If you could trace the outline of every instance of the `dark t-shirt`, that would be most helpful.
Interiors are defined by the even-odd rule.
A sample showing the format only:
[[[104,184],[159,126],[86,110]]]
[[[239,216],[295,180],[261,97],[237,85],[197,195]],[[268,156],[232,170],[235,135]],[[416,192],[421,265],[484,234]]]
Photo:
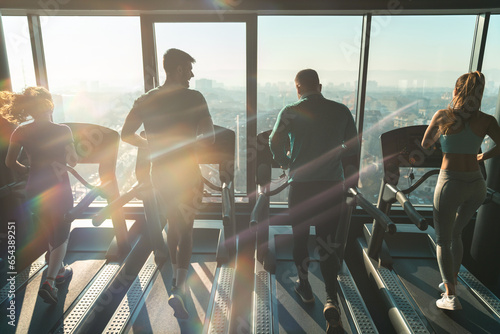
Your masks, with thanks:
[[[26,189],[29,195],[34,195],[39,194],[57,185],[64,185],[69,191],[71,197],[71,189],[69,185],[69,180],[67,172],[65,168],[67,150],[73,141],[72,133],[69,127],[65,125],[47,122],[43,123],[34,122],[20,126],[12,133],[11,142],[20,144],[26,152],[29,161],[30,171]]]
[[[290,167],[290,180],[299,182],[320,181],[344,181],[344,173],[341,161],[341,156],[357,155],[359,151],[359,143],[355,123],[349,109],[344,105],[324,98],[322,94],[312,93],[303,96],[298,102],[285,106],[279,114],[270,138],[270,146],[274,159],[283,167]],[[288,143],[290,143],[290,155],[288,155]]]
[[[195,184],[199,182],[200,174],[196,153],[196,139],[198,125],[202,119],[210,116],[206,102],[201,92],[184,88],[174,90],[168,86],[161,86],[148,92],[136,100],[130,113],[134,113],[143,122],[147,137],[152,163],[152,172],[153,180],[160,182],[168,180],[171,187],[177,188]]]

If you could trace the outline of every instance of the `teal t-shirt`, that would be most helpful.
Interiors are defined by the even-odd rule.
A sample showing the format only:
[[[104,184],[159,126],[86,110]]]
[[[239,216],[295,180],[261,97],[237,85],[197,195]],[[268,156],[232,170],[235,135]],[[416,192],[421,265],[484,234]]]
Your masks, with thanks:
[[[359,142],[354,121],[350,111],[345,105],[325,98],[319,93],[305,95],[298,101],[283,108],[280,112],[270,137],[270,148],[274,158],[283,168],[290,168],[290,181],[300,182],[315,181],[338,181],[345,180],[341,161],[341,155],[359,154]]]

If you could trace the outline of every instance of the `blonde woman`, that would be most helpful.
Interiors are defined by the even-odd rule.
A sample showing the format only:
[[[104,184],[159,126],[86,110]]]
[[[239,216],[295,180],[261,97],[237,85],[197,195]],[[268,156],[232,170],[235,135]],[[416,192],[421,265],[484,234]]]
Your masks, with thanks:
[[[70,228],[70,224],[64,223],[64,214],[73,207],[73,197],[67,172],[61,172],[61,166],[68,164],[72,166],[76,165],[76,154],[74,146],[72,133],[68,126],[52,123],[52,115],[54,107],[51,94],[44,87],[29,87],[21,94],[15,95],[11,103],[2,107],[2,114],[6,116],[9,121],[20,124],[32,119],[32,122],[21,125],[15,129],[11,136],[5,164],[18,173],[28,173],[26,191],[29,207],[39,220],[41,228],[49,229],[49,244],[50,254],[46,280],[42,285],[39,291],[39,295],[47,303],[56,304],[58,301],[56,284],[61,284],[73,274],[70,266],[64,266],[63,261],[65,256]],[[17,159],[22,147],[28,156],[29,167],[20,163]]]
[[[477,71],[462,75],[458,79],[454,88],[452,101],[447,109],[437,111],[433,117],[425,133],[422,143],[423,148],[428,148],[439,140],[442,148],[443,158],[434,196],[434,225],[437,237],[437,259],[443,282],[438,287],[443,291],[442,298],[436,301],[437,308],[455,310],[463,308],[456,296],[457,275],[461,264],[463,253],[463,246],[461,236],[462,231],[486,197],[486,184],[479,167],[479,162],[500,154],[500,128],[495,118],[480,111],[481,102],[485,84],[485,79],[483,74]],[[497,144],[492,149],[482,154],[478,154],[482,141],[487,134]]]

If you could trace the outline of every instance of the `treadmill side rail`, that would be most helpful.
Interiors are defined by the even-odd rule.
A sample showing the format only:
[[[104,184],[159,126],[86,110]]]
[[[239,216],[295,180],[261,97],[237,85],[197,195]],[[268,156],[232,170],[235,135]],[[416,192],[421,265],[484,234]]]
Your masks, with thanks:
[[[208,326],[208,331],[203,332],[214,334],[225,334],[229,333],[229,327],[231,315],[231,310],[233,294],[234,280],[234,268],[223,266],[219,268],[220,272],[218,278],[216,292],[212,310],[207,310],[207,314],[211,314],[210,320]]]
[[[255,270],[253,296],[253,314],[252,325],[250,333],[255,334],[268,334],[273,333],[272,316],[271,280],[271,276],[268,271],[265,270],[259,261],[255,261]]]
[[[342,268],[337,278],[340,289],[345,297],[344,300],[353,317],[352,317],[357,333],[370,334],[377,334],[379,333],[359,292],[352,276],[348,268],[344,262]]]
[[[104,266],[99,272],[94,280],[89,285],[90,287],[78,301],[74,306],[54,333],[74,333],[78,326],[85,318],[89,310],[99,296],[108,286],[113,277],[118,271],[121,266],[117,263],[111,263]]]
[[[395,328],[398,333],[409,333],[430,334],[426,322],[419,314],[409,299],[398,278],[392,271],[384,267],[379,267],[374,260],[369,257],[367,252],[366,245],[360,244],[363,248],[363,256],[365,264],[379,289],[386,295],[386,299],[389,304],[389,316]],[[397,329],[395,324],[400,324]]]

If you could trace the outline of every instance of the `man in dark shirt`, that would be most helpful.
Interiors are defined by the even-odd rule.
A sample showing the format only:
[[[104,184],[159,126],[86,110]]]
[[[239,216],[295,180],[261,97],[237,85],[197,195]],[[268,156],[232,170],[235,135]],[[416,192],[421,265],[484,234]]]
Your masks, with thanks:
[[[186,288],[185,284],[192,251],[192,234],[194,218],[197,210],[201,205],[203,185],[196,155],[196,146],[200,143],[214,142],[214,128],[205,99],[199,91],[189,89],[189,81],[193,76],[192,65],[195,61],[189,54],[177,49],[170,49],[163,55],[163,64],[167,77],[164,85],[151,90],[136,100],[125,121],[121,134],[123,141],[139,147],[148,147],[152,163],[151,178],[159,205],[166,208],[168,223],[167,242],[174,274],[172,294],[169,299],[169,303],[174,309],[177,318],[189,318],[184,303]],[[135,133],[143,123],[147,141]]]
[[[314,303],[314,297],[308,278],[308,265],[310,261],[307,246],[310,226],[315,226],[317,244],[320,257],[320,269],[325,282],[326,294],[326,303],[324,309],[324,315],[327,321],[327,333],[343,332],[337,298],[337,275],[341,265],[340,253],[344,242],[335,244],[335,238],[341,215],[344,196],[344,172],[340,158],[347,155],[357,155],[359,151],[359,143],[353,118],[348,108],[344,105],[324,98],[322,94],[318,74],[312,69],[301,70],[296,76],[295,81],[299,101],[285,107],[279,114],[270,138],[270,147],[275,160],[284,168],[290,168],[289,206],[294,243],[293,256],[299,277],[295,290],[305,303]]]

